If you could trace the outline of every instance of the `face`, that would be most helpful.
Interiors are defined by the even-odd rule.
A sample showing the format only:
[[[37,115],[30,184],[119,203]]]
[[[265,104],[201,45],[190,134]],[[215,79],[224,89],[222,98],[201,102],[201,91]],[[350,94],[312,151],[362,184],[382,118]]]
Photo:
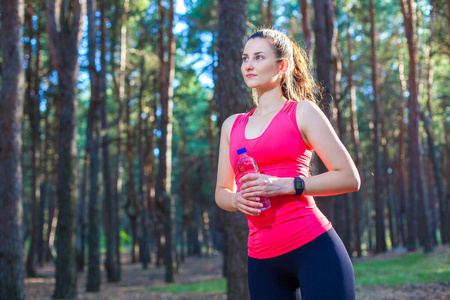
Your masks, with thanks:
[[[259,89],[270,89],[280,84],[281,75],[284,73],[283,68],[283,63],[278,60],[270,43],[265,38],[251,38],[246,44],[242,56],[241,72],[248,87]]]

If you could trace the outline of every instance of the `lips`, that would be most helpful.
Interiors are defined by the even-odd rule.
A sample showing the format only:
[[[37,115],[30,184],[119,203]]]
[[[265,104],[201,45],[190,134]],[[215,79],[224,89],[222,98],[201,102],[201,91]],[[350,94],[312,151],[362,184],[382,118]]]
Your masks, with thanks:
[[[256,76],[258,75],[252,74],[247,74],[246,76],[247,78],[251,78]]]

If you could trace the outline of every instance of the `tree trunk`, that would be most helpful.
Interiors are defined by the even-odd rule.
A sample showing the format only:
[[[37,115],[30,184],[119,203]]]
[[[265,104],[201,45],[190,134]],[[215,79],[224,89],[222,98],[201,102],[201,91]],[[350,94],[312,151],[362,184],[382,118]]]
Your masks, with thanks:
[[[274,26],[274,22],[272,10],[272,0],[267,0],[267,15],[266,13],[267,19],[267,26],[272,27]]]
[[[31,236],[26,263],[26,269],[28,277],[34,277],[37,275],[36,268],[36,257],[39,232],[38,231],[39,227],[38,222],[38,203],[40,198],[39,193],[39,184],[38,180],[39,164],[39,142],[40,138],[39,129],[40,114],[39,103],[39,94],[36,94],[33,88],[32,69],[33,52],[32,50],[31,41],[34,37],[34,33],[32,21],[34,14],[32,5],[28,2],[26,17],[26,21],[30,40],[27,44],[28,60],[28,66],[26,72],[27,85],[26,94],[26,98],[28,109],[31,131],[30,133],[31,145],[31,222],[30,226]],[[39,56],[38,51],[35,56]]]
[[[375,169],[374,172],[375,176],[374,189],[375,217],[376,243],[375,252],[378,253],[387,251],[385,232],[383,191],[382,182],[382,158],[380,152],[380,136],[379,132],[380,122],[380,105],[378,97],[377,70],[377,63],[375,41],[376,37],[375,28],[375,15],[374,0],[370,0],[370,7],[369,11],[371,28],[370,32],[371,42],[371,63],[372,75],[373,97],[373,108],[374,112],[373,127],[373,148]]]
[[[76,298],[76,284],[77,280],[76,265],[76,247],[75,243],[76,235],[76,213],[77,203],[76,165],[77,151],[76,146],[77,124],[77,108],[76,89],[78,70],[78,49],[81,39],[82,17],[84,13],[84,2],[74,1],[70,5],[65,1],[58,2],[59,6],[55,8],[55,0],[47,2],[47,30],[51,56],[54,67],[58,74],[58,95],[60,103],[59,131],[57,196],[58,202],[58,222],[56,230],[56,247],[58,255],[56,261],[56,283],[53,298]]]
[[[86,229],[87,225],[86,218],[86,194],[89,162],[88,147],[86,143],[84,157],[82,177],[80,182],[79,191],[78,206],[77,223],[78,227],[77,242],[77,270],[80,272],[84,270],[85,261],[86,239]]]
[[[432,68],[431,61],[433,53],[434,37],[435,10],[433,8],[431,15],[430,36],[427,47],[428,51],[426,59],[426,67],[427,101],[426,106],[428,113],[428,117],[423,112],[422,118],[427,136],[428,156],[432,169],[432,173],[434,178],[435,188],[437,192],[437,196],[439,205],[439,218],[440,220],[439,227],[441,234],[442,243],[445,244],[450,242],[450,237],[446,233],[447,224],[448,222],[446,214],[446,206],[444,191],[441,174],[439,161],[436,155],[436,149],[433,134],[431,130],[431,126],[433,114],[431,103],[432,99],[433,70]]]
[[[216,96],[217,111],[220,112],[218,124],[220,126],[227,117],[233,113],[247,111],[251,106],[251,101],[240,71],[240,65],[244,39],[246,34],[246,25],[248,0],[219,0],[218,7],[219,14],[218,37],[218,60],[216,88],[215,92]],[[235,212],[237,213],[226,213],[225,238],[225,258],[227,281],[227,295],[229,300],[244,300],[249,298],[247,279],[247,247],[248,229],[246,219],[243,213]]]
[[[423,162],[420,153],[419,121],[420,115],[420,109],[418,101],[418,97],[416,73],[416,46],[414,26],[414,14],[413,5],[411,0],[400,0],[401,9],[404,19],[405,34],[407,38],[409,58],[409,75],[408,86],[409,90],[408,105],[408,121],[409,119],[408,132],[409,138],[408,143],[409,157],[408,155],[409,187],[409,196],[411,205],[418,205],[417,207],[421,213],[414,218],[408,218],[408,220],[414,221],[414,224],[408,223],[408,250],[412,251],[416,249],[415,229],[420,221],[420,227],[423,231],[424,252],[428,252],[432,250],[432,245],[430,225],[430,219],[425,184]]]
[[[356,97],[356,90],[353,81],[353,75],[354,73],[352,55],[353,57],[353,38],[349,30],[347,32],[347,37],[349,65],[348,70],[348,82],[350,93],[350,115],[351,136],[354,152],[354,160],[357,167],[361,174],[365,174],[362,162],[362,156],[360,148],[359,128],[357,116]],[[361,226],[362,204],[363,200],[361,191],[353,193],[353,222],[354,227],[353,231],[354,237],[354,249],[356,252],[358,257],[362,255],[361,242]],[[365,190],[368,187],[364,187]]]
[[[399,130],[398,139],[399,148],[398,149],[398,153],[396,159],[397,161],[396,168],[398,172],[396,183],[397,190],[395,194],[398,194],[397,201],[398,205],[397,220],[397,226],[400,240],[402,245],[406,245],[405,226],[407,211],[406,195],[407,187],[404,163],[406,161],[405,152],[405,124],[404,117],[405,103],[403,95],[405,95],[407,89],[407,85],[404,72],[403,56],[400,47],[398,48],[399,57],[399,76],[402,96],[398,102],[398,112],[397,117]]]
[[[127,215],[130,220],[131,234],[132,239],[131,258],[132,264],[137,262],[136,254],[137,242],[137,221],[139,209],[135,187],[135,183],[133,159],[134,150],[133,148],[135,141],[133,141],[135,135],[130,123],[131,107],[130,109],[131,94],[131,90],[129,84],[129,79],[126,82],[126,95],[125,116],[126,132],[127,136],[126,143],[126,155],[128,170],[128,180],[127,184],[128,188],[127,201],[125,207],[125,211]]]
[[[313,37],[311,26],[310,7],[308,3],[308,0],[301,0],[300,3],[301,12],[302,16],[302,24],[304,39],[306,47],[306,52],[308,56],[310,63],[314,62],[313,61],[314,47],[314,35]]]
[[[89,176],[90,188],[89,193],[88,216],[88,269],[86,291],[91,292],[96,292],[100,290],[101,281],[100,268],[100,227],[101,221],[99,199],[99,173],[100,169],[99,148],[99,108],[99,85],[98,73],[96,69],[96,46],[97,30],[95,14],[96,10],[95,0],[87,0],[88,27],[88,44],[89,50],[88,54],[89,64],[88,68],[90,77],[91,87],[91,98],[88,113],[86,135],[86,141],[89,153],[89,163],[90,169]]]
[[[168,29],[164,32],[164,9],[160,0],[158,4],[160,15],[160,51],[159,51],[161,67],[160,97],[161,111],[161,134],[159,150],[159,164],[156,193],[158,201],[163,202],[164,212],[164,230],[165,242],[164,249],[165,279],[166,283],[175,282],[176,265],[175,252],[176,243],[175,236],[175,200],[171,193],[172,146],[172,134],[173,126],[172,122],[173,108],[173,89],[172,82],[174,78],[175,66],[175,41],[173,32],[174,20],[174,1],[170,0],[170,7],[168,11]],[[167,33],[167,46],[164,45],[164,34]],[[167,51],[167,62],[164,58]]]
[[[319,105],[327,117],[327,118],[331,120],[331,113],[330,108],[333,96],[333,91],[331,78],[332,50],[332,44],[335,32],[334,27],[335,22],[333,12],[333,8],[331,0],[318,0],[313,1],[315,22],[314,21],[315,39],[315,53],[317,60],[317,79],[322,84],[323,90]],[[326,216],[333,222],[334,211],[333,206],[333,201],[334,197],[316,197],[317,205]],[[314,158],[314,164],[316,164],[318,173],[322,173],[327,171],[326,167],[316,155]]]
[[[21,127],[23,119],[24,80],[23,57],[23,47],[22,42],[24,18],[24,1],[1,0],[0,4],[1,20],[0,34],[2,59],[0,102],[0,140],[0,181],[0,242],[0,299],[25,299],[23,279],[24,274],[22,228],[22,184],[21,151],[22,146]]]
[[[149,261],[148,238],[147,212],[148,214],[144,193],[144,187],[145,181],[143,143],[144,130],[143,113],[143,92],[146,87],[146,83],[145,62],[144,56],[141,56],[140,65],[140,72],[141,84],[138,96],[138,130],[137,143],[138,149],[139,171],[139,177],[138,190],[140,218],[141,231],[140,242],[140,259],[142,263],[143,269],[146,269]],[[141,35],[139,42],[139,49],[143,49],[143,39]]]
[[[259,0],[259,6],[261,17],[261,22],[260,26],[264,27],[269,25],[267,23],[266,12],[264,3],[265,1],[263,0]]]

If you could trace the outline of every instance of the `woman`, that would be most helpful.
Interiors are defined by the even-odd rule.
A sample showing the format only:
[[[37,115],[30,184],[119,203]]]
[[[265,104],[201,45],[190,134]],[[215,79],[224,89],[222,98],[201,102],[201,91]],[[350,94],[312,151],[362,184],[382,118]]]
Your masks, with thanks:
[[[248,279],[251,298],[255,300],[295,299],[295,290],[300,287],[302,300],[335,299],[355,299],[355,292],[353,267],[343,244],[327,219],[316,206],[313,196],[325,196],[357,191],[360,185],[359,174],[349,154],[337,136],[326,117],[314,102],[314,92],[318,90],[303,51],[284,34],[275,30],[266,29],[255,32],[248,40],[243,51],[241,69],[245,82],[257,94],[257,107],[248,113],[232,115],[226,119],[222,126],[215,197],[217,205],[227,211],[239,211],[247,215],[249,228],[248,251]],[[248,174],[240,177],[236,168],[238,157],[236,150],[245,147],[258,164],[261,174]],[[309,177],[309,163],[314,149],[329,171]],[[261,211],[260,196],[270,197],[271,208]]]

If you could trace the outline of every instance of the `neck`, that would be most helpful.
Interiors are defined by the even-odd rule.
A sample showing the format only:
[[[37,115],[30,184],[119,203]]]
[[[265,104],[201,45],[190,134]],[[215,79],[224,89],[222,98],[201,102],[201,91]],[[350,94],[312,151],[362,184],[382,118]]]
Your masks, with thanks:
[[[260,114],[265,114],[281,108],[287,100],[282,94],[281,87],[277,85],[277,87],[269,90],[265,90],[257,89],[258,101],[258,106],[257,110],[258,110]]]

